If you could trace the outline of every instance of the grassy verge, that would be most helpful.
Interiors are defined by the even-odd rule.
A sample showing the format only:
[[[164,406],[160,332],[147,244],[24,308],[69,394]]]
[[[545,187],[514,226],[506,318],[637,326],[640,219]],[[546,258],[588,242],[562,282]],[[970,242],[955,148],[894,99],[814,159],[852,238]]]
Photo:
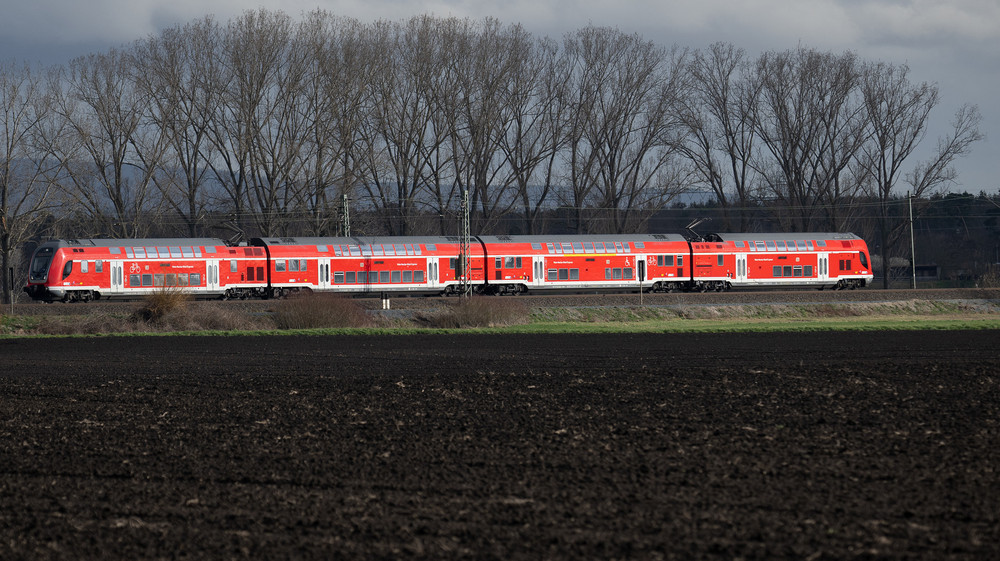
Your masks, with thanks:
[[[528,302],[512,299],[487,299],[457,300],[442,309],[415,311],[409,314],[366,312],[354,300],[314,295],[275,302],[268,313],[251,314],[222,302],[193,307],[188,301],[164,293],[140,304],[129,315],[89,314],[56,317],[0,316],[0,337],[21,336],[163,335],[266,335],[381,334],[385,335],[483,333],[520,333],[539,334],[562,333],[698,333],[908,330],[939,330],[1000,329],[1000,307],[990,301],[912,301],[881,303],[732,305],[702,306],[529,308]]]

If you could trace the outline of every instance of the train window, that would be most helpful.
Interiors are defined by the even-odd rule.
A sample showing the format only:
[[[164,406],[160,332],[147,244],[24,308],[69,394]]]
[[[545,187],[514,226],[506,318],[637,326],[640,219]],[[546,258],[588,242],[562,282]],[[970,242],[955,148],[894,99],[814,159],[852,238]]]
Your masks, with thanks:
[[[583,245],[585,254],[586,253],[594,253],[595,249],[594,248],[594,243],[592,242],[585,242]]]
[[[255,281],[255,271],[253,267],[248,267],[247,270],[247,279],[245,280],[251,281]]]
[[[365,284],[368,282],[367,279],[367,272],[363,271],[359,271],[358,273],[357,271],[357,283],[360,284]]]
[[[137,287],[140,286],[140,275],[136,274],[133,274],[129,275],[129,286],[133,287]]]
[[[564,254],[573,252],[573,244],[570,242],[563,242],[562,244],[561,242],[562,252]]]
[[[503,268],[503,258],[499,257],[495,258],[495,269],[499,269]]]
[[[391,271],[391,278],[390,282],[393,283],[400,283],[401,281],[401,272],[399,271]]]
[[[340,246],[338,245],[336,246],[334,246],[334,255],[338,257],[342,256],[342,251]]]
[[[536,242],[532,242],[530,247],[534,250],[539,251],[543,249],[541,243]]]
[[[562,268],[558,270],[558,280],[569,280],[569,270],[565,268]]]
[[[360,252],[360,256],[372,256],[372,249],[370,245],[365,245],[358,247]],[[352,256],[354,251],[354,249],[352,246]]]
[[[803,271],[802,266],[794,266],[794,277],[802,277],[803,275]]]
[[[414,282],[419,283],[425,282],[424,281],[424,273],[422,270],[418,270],[413,272],[414,276]]]
[[[612,280],[612,269],[610,268],[606,268],[605,271],[605,279],[608,280]]]
[[[285,272],[286,270],[286,261],[284,260],[275,260],[275,271],[278,272]]]
[[[66,265],[64,266],[63,273],[63,279],[67,278],[72,272],[73,266],[73,261],[67,261]]]
[[[776,244],[776,249],[779,251],[787,251],[787,248],[784,241],[783,240],[779,240],[775,242]]]
[[[547,246],[548,253],[555,253],[554,245],[551,243],[546,243],[546,248]]]
[[[552,280],[557,280],[557,270],[555,269],[548,269],[547,272],[547,280],[554,281]]]
[[[784,266],[782,276],[786,277],[790,277],[793,276],[792,273],[792,266]]]
[[[772,252],[776,250],[775,243],[774,241],[766,241],[766,251],[772,251]]]
[[[181,249],[181,253],[184,258],[190,258],[194,257],[194,252],[191,246],[183,246],[179,249]]]
[[[436,244],[425,244],[425,247],[427,251],[432,252],[436,252]]]
[[[625,280],[632,280],[634,277],[634,269],[630,267],[628,267],[623,270]]]
[[[172,273],[170,274],[164,274],[164,286],[170,287],[177,286],[177,275]]]
[[[745,246],[745,242],[743,241],[738,241],[733,245],[737,248],[744,248]]]
[[[95,272],[98,273],[102,273],[103,271],[103,261],[98,259],[95,263]]]
[[[142,277],[142,286],[145,287],[149,287],[153,286],[153,275],[151,274],[143,274]]]
[[[157,246],[155,249],[155,253],[158,254],[159,258],[169,258],[170,255],[167,247],[161,247]],[[151,253],[149,250],[155,248],[147,248],[147,254]],[[154,253],[153,257],[157,256]]]
[[[664,266],[674,266],[675,258],[673,255],[664,256]],[[678,257],[678,266],[682,265],[682,257]]]
[[[458,259],[456,258],[450,258],[449,261],[449,268],[453,270],[457,269],[457,265]]]
[[[505,268],[511,268],[520,267],[520,264],[516,263],[521,259],[512,257],[507,257],[505,261]]]
[[[389,271],[377,271],[378,278],[378,282],[384,284],[389,282]],[[374,275],[377,273],[373,272],[372,274]]]
[[[413,281],[413,271],[407,270],[406,270],[402,272],[402,282],[405,283],[412,283]]]
[[[326,253],[328,250],[326,245],[317,245],[317,251],[320,253]]]
[[[657,266],[663,266],[663,256],[661,255],[659,256],[657,256],[657,258],[656,262]]]
[[[622,269],[620,268],[614,268],[613,271],[613,280],[621,280],[622,278]]]
[[[83,273],[88,273],[89,271],[89,262],[85,260],[81,260],[83,261],[80,261],[80,272]]]
[[[860,260],[861,263],[864,268],[868,268],[869,267],[866,255],[862,252],[859,252],[859,256]]]
[[[813,275],[813,268],[814,267],[806,265],[808,266],[804,266],[804,276],[807,277],[812,277]]]
[[[130,259],[135,258],[135,254],[132,247],[126,247],[125,249],[126,257]]]
[[[721,254],[717,256],[717,265],[721,267],[722,266],[724,266],[724,255],[721,255]]]
[[[776,277],[781,277],[781,266],[774,266],[773,269],[773,276]]]
[[[355,245],[350,245],[349,247],[348,245],[349,251],[351,256],[355,257],[362,256],[362,252],[360,247]]]
[[[345,282],[349,284],[355,284],[357,281],[356,276],[356,272],[352,271],[347,271],[346,274],[345,278]]]
[[[334,277],[334,281],[332,281],[336,284],[343,284],[345,280],[345,273],[342,271],[335,271],[333,277]]]
[[[373,254],[373,256],[383,256],[386,254],[385,253],[381,244],[376,244],[372,246]]]
[[[619,253],[625,253],[626,249],[621,242],[615,242],[616,251]]]
[[[164,274],[157,274],[153,273],[153,287],[164,287]]]
[[[825,240],[818,240],[816,243],[817,247],[826,247],[826,245],[827,245]]]
[[[574,268],[569,270],[570,278],[570,280],[579,280],[579,269]]]
[[[517,257],[515,261],[517,269],[518,268],[522,268],[523,266],[523,258],[521,257]]]
[[[201,286],[201,277],[200,273],[191,273],[189,276],[189,286]]]
[[[676,264],[678,267],[682,267],[684,263],[684,259],[683,256],[677,256],[677,260]]]
[[[298,272],[298,260],[294,259],[290,259],[289,261],[288,259],[288,267],[289,272]]]
[[[810,251],[814,251],[813,241],[809,240],[806,241],[807,250]]]

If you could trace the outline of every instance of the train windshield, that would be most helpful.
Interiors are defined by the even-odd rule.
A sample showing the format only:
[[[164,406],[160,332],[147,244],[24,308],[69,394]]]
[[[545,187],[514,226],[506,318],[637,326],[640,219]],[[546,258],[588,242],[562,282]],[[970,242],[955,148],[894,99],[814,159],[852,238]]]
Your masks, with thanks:
[[[42,282],[46,280],[51,262],[55,251],[50,247],[38,249],[33,257],[29,274],[29,278],[31,282]]]
[[[865,253],[863,252],[859,252],[860,254],[860,259],[861,263],[864,268],[869,268],[867,257]]]

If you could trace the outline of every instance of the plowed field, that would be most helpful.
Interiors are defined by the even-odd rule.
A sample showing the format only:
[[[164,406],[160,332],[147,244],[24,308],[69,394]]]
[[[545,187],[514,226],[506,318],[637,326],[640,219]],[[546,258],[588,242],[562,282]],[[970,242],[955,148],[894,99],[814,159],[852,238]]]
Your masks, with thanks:
[[[298,558],[655,559],[999,559],[1000,553],[1000,339],[996,331],[698,335],[295,337],[164,337],[0,340],[0,559]]]

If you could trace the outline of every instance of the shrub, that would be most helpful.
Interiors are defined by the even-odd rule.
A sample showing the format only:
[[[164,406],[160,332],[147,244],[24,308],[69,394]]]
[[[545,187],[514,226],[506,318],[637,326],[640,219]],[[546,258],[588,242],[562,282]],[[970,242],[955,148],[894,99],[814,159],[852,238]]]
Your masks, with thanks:
[[[511,298],[491,296],[492,297],[481,297],[463,298],[448,311],[428,319],[431,326],[441,328],[493,327],[529,323],[530,315],[528,306],[521,301]]]
[[[278,329],[300,329],[350,327],[366,327],[371,324],[371,320],[363,308],[352,299],[333,294],[316,294],[311,293],[294,295],[277,303],[273,310],[273,322]]]
[[[1000,265],[990,265],[985,272],[981,275],[977,284],[978,288],[1000,288]]]
[[[146,296],[140,305],[133,313],[131,319],[135,321],[139,321],[149,323],[153,323],[158,321],[168,314],[176,311],[187,306],[190,301],[190,296],[177,289],[165,288]]]

